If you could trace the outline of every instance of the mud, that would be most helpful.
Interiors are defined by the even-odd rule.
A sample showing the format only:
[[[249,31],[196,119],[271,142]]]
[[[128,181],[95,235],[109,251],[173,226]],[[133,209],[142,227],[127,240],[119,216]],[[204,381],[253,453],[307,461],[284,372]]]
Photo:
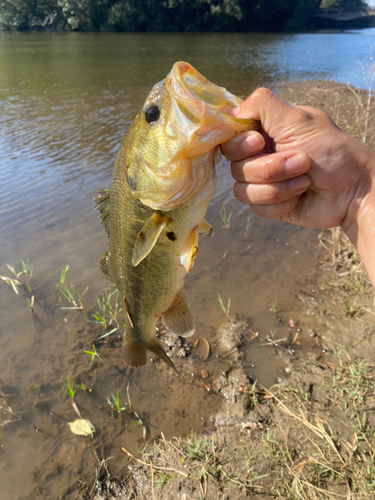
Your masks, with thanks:
[[[104,328],[90,322],[98,307],[94,304],[101,287],[94,285],[101,278],[96,265],[82,311],[61,310],[67,305],[56,290],[59,274],[46,281],[38,268],[32,279],[36,301],[33,314],[28,311],[24,289],[18,299],[10,289],[2,294],[4,307],[10,313],[2,316],[5,331],[10,333],[0,340],[4,359],[0,383],[1,407],[0,447],[1,477],[6,479],[5,498],[40,499],[180,499],[274,498],[280,488],[275,481],[285,469],[266,454],[264,434],[283,428],[294,461],[304,455],[298,446],[302,432],[293,425],[267,389],[276,384],[284,390],[279,397],[286,401],[290,394],[303,394],[307,404],[334,429],[348,418],[344,411],[329,402],[333,371],[338,362],[337,351],[345,352],[340,364],[356,358],[371,360],[374,344],[373,294],[356,255],[342,244],[340,258],[332,259],[331,235],[259,219],[231,196],[232,181],[227,174],[227,164],[219,163],[219,185],[207,216],[216,232],[214,239],[202,239],[196,265],[185,285],[196,319],[197,333],[187,341],[168,334],[160,326],[158,335],[180,371],[179,377],[158,359],[150,358],[148,364],[140,370],[125,369],[121,354],[121,336],[117,332],[101,339],[114,325]],[[281,85],[278,90],[281,96],[297,104],[309,104],[326,110],[344,128],[360,138],[361,111],[358,99],[348,87],[331,82],[316,81]],[[78,418],[64,385],[68,375],[75,390],[74,401],[83,417],[91,420],[96,430],[93,438],[72,435],[67,423]],[[82,292],[89,277],[75,268],[66,275]],[[219,214],[222,206],[233,213],[229,229],[223,229]],[[219,292],[225,305],[231,297],[230,322],[216,301]],[[104,239],[89,258],[96,262],[104,248]],[[93,349],[93,343],[100,359],[84,353]],[[118,390],[121,411],[113,405]],[[244,232],[248,216],[251,224],[249,232]],[[370,412],[368,422],[373,424]]]
[[[344,241],[333,251],[333,233],[327,231],[315,240],[318,249],[314,271],[289,301],[294,304],[286,310],[274,315],[279,339],[260,333],[249,323],[238,318],[234,324],[227,323],[217,330],[216,356],[227,360],[229,365],[210,379],[212,392],[224,398],[226,404],[211,416],[209,430],[204,433],[211,437],[210,454],[207,450],[207,442],[200,441],[201,447],[205,449],[206,458],[190,469],[181,456],[191,445],[191,441],[174,436],[173,440],[159,439],[157,452],[142,454],[129,458],[127,472],[122,486],[102,467],[97,467],[97,486],[93,498],[100,500],[112,498],[189,499],[194,498],[215,499],[252,498],[295,498],[296,490],[289,489],[288,482],[294,486],[308,461],[304,456],[305,435],[309,436],[309,429],[300,429],[293,419],[302,409],[314,415],[314,422],[321,422],[344,440],[354,438],[347,408],[351,405],[347,401],[343,407],[332,400],[332,378],[340,367],[354,360],[374,365],[375,332],[374,293],[355,250]],[[319,81],[280,86],[280,95],[293,102],[314,105],[336,115],[341,126],[358,136],[362,133],[352,118],[358,112],[356,98],[348,87],[331,82]],[[255,384],[256,366],[247,360],[256,360],[256,352],[267,349],[267,366],[278,366],[277,376],[273,375],[273,383],[278,383],[272,394]],[[348,494],[348,486],[332,480],[332,484],[318,484],[322,489],[299,490],[298,498],[324,498],[323,494],[343,496]],[[267,452],[265,434],[275,432],[275,438],[283,441],[289,453],[290,467],[283,466],[281,458],[276,459]],[[303,394],[303,402],[294,413],[285,413],[285,403],[294,408],[290,395]],[[365,424],[374,429],[375,419],[370,411]],[[162,473],[173,469],[178,472],[161,482]],[[367,493],[362,491],[354,498],[372,498],[372,490]],[[370,409],[374,399],[371,392],[369,399],[363,401]],[[291,328],[289,318],[292,310],[294,320]],[[284,484],[280,482],[280,475],[285,474]],[[194,474],[202,466],[201,475]],[[274,393],[282,400],[274,400]],[[274,447],[273,454],[281,453]],[[310,442],[316,436],[310,433]],[[279,396],[277,386],[282,388]]]

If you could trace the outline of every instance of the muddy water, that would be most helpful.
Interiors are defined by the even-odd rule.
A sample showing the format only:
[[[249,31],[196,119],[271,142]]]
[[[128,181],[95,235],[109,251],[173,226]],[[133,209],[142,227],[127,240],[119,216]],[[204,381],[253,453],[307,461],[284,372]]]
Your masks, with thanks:
[[[276,340],[291,334],[279,317],[299,319],[295,296],[314,269],[316,232],[259,219],[233,198],[228,165],[222,160],[218,166],[219,183],[206,217],[215,229],[214,239],[202,238],[195,267],[186,282],[186,290],[196,318],[197,332],[189,342],[191,356],[174,359],[182,374],[178,378],[158,360],[139,370],[124,369],[121,357],[121,339],[114,334],[104,341],[97,341],[105,331],[89,322],[97,308],[95,300],[108,283],[102,279],[98,263],[106,248],[106,238],[91,202],[96,189],[109,186],[116,150],[127,127],[152,85],[164,77],[176,59],[188,60],[212,80],[243,96],[260,84],[272,85],[282,80],[324,77],[341,78],[342,64],[337,63],[337,50],[341,55],[343,39],[354,53],[346,57],[346,75],[350,74],[355,59],[366,58],[370,31],[363,35],[332,35],[329,40],[333,47],[331,61],[296,58],[313,43],[327,44],[326,36],[236,35],[189,36],[80,34],[53,35],[0,34],[0,110],[2,118],[0,142],[1,165],[0,174],[1,224],[0,275],[10,275],[5,263],[15,264],[28,258],[33,266],[32,282],[36,298],[34,315],[29,310],[24,291],[19,298],[3,281],[0,288],[0,470],[1,498],[75,498],[77,486],[91,480],[96,458],[112,457],[112,470],[123,468],[122,446],[134,452],[158,436],[187,435],[191,430],[211,433],[210,416],[226,404],[224,398],[205,389],[210,380],[200,377],[203,369],[212,377],[230,367],[227,357],[216,348],[221,326],[227,321],[216,299],[219,293],[225,302],[231,298],[231,315],[246,321],[251,332]],[[248,376],[270,386],[282,375],[283,362],[275,356],[272,347],[245,339],[244,350]],[[66,279],[80,291],[89,286],[84,299],[85,311],[60,310],[64,304],[56,290],[62,268],[68,263],[70,267]],[[74,436],[66,423],[77,419],[62,381],[69,376],[77,392],[74,399],[82,415],[94,424],[96,431],[94,439]],[[211,357],[207,360],[192,346],[203,335],[211,344]],[[123,412],[112,410],[107,401],[118,389]],[[219,213],[223,205],[232,215],[229,228],[223,230]],[[94,342],[101,359],[92,362],[84,350],[91,350]],[[278,315],[269,310],[276,300]],[[248,216],[251,226],[244,238]],[[286,60],[285,51],[297,55]]]

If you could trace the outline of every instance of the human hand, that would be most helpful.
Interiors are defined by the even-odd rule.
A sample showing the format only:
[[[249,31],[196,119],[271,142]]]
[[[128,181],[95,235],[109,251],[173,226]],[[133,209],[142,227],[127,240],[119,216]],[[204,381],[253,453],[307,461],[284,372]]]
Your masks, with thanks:
[[[267,89],[262,88],[255,91],[235,112],[237,117],[259,119],[262,127],[259,132],[244,132],[222,145],[222,152],[231,162],[232,175],[236,181],[233,194],[241,201],[250,204],[255,213],[266,218],[275,218],[298,225],[317,228],[328,228],[341,225],[346,232],[355,231],[350,237],[356,239],[358,212],[371,191],[372,178],[375,169],[374,153],[365,146],[339,129],[325,113],[314,108],[293,106],[285,102]]]

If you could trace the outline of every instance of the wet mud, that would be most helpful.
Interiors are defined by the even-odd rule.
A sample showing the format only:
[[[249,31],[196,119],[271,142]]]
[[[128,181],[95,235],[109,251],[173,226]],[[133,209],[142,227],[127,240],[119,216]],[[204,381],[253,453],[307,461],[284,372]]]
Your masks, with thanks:
[[[330,425],[346,416],[336,408],[327,409],[328,388],[339,349],[345,349],[344,363],[351,357],[368,359],[374,347],[373,294],[360,268],[353,251],[340,247],[345,258],[331,262],[331,235],[260,219],[233,198],[227,164],[222,161],[218,166],[219,184],[206,216],[215,229],[214,239],[201,238],[198,259],[186,282],[186,290],[196,321],[196,333],[187,341],[169,334],[159,327],[158,336],[180,372],[178,376],[158,359],[151,356],[146,366],[137,370],[124,368],[121,351],[121,331],[102,337],[116,326],[115,322],[104,327],[91,322],[98,310],[97,297],[107,285],[101,277],[97,263],[106,246],[105,236],[89,251],[93,269],[80,270],[79,262],[74,262],[65,279],[81,292],[89,285],[82,310],[60,309],[69,305],[57,288],[60,277],[59,260],[52,262],[53,277],[43,278],[43,269],[37,265],[31,280],[35,296],[34,313],[30,312],[25,297],[30,295],[26,288],[20,289],[20,297],[16,296],[9,285],[3,284],[1,317],[3,332],[0,342],[3,357],[0,381],[0,475],[4,498],[35,499],[107,499],[273,498],[276,494],[275,478],[281,469],[265,455],[261,437],[278,424],[288,429],[291,441],[298,441],[298,432],[293,430],[268,389],[275,384],[305,395],[310,403],[318,402]],[[299,84],[283,84],[278,90],[283,97],[294,102],[319,106],[337,117],[339,125],[358,135],[362,132],[348,108],[349,97],[354,95],[347,87],[330,82],[306,82]],[[82,416],[95,426],[93,438],[73,434],[67,424],[78,418],[74,405]],[[231,219],[227,228],[220,216],[223,206]],[[66,389],[67,377],[76,393],[71,401]],[[226,309],[230,298],[229,319],[218,303],[219,294]],[[3,265],[0,274],[10,276],[9,270]]]

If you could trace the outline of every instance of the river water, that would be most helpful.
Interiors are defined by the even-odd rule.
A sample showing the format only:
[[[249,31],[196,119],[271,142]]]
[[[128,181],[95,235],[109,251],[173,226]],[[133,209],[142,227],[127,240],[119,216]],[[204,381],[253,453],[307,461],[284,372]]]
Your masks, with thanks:
[[[162,364],[150,364],[138,371],[123,369],[119,338],[106,345],[96,341],[103,331],[96,330],[89,321],[96,308],[96,299],[106,285],[99,270],[99,259],[106,249],[106,236],[93,209],[95,190],[109,186],[116,152],[126,129],[154,83],[164,78],[176,60],[186,60],[211,80],[244,97],[259,85],[274,87],[285,80],[330,79],[364,87],[361,65],[370,65],[375,29],[344,33],[292,34],[73,34],[0,33],[0,212],[1,218],[0,275],[11,276],[6,264],[15,264],[28,258],[33,267],[34,314],[30,313],[24,290],[18,298],[5,282],[0,282],[0,469],[1,499],[75,497],[77,477],[84,481],[91,473],[96,461],[94,452],[102,458],[115,455],[121,464],[120,445],[134,450],[144,444],[145,437],[151,440],[162,431],[167,436],[188,434],[190,429],[201,430],[202,421],[218,408],[218,402],[196,388],[178,383]],[[206,216],[216,230],[214,239],[202,239],[196,264],[185,285],[196,319],[197,331],[191,342],[203,335],[211,341],[226,319],[217,303],[217,294],[231,301],[233,314],[250,321],[254,328],[265,334],[280,327],[269,309],[277,299],[278,308],[291,312],[293,294],[314,271],[316,232],[260,219],[233,198],[228,165],[222,160],[218,166],[219,185]],[[63,383],[69,375],[76,389],[81,382],[87,390],[79,390],[74,398],[85,418],[90,418],[97,430],[94,440],[72,435],[66,423],[76,418]],[[89,286],[84,298],[85,311],[62,311],[57,288],[62,267],[70,264],[66,280],[80,291]],[[276,381],[282,365],[270,365],[264,352],[247,348],[246,355],[250,375],[268,386]],[[121,402],[127,401],[127,386],[133,407],[145,425],[126,415],[125,422],[112,413],[107,401],[118,389]],[[230,228],[224,231],[218,211],[224,206],[232,215]],[[91,349],[94,341],[103,361],[90,364],[90,356],[82,351]],[[198,371],[206,366],[193,357],[192,370]],[[248,217],[251,224],[247,238],[243,238]]]

